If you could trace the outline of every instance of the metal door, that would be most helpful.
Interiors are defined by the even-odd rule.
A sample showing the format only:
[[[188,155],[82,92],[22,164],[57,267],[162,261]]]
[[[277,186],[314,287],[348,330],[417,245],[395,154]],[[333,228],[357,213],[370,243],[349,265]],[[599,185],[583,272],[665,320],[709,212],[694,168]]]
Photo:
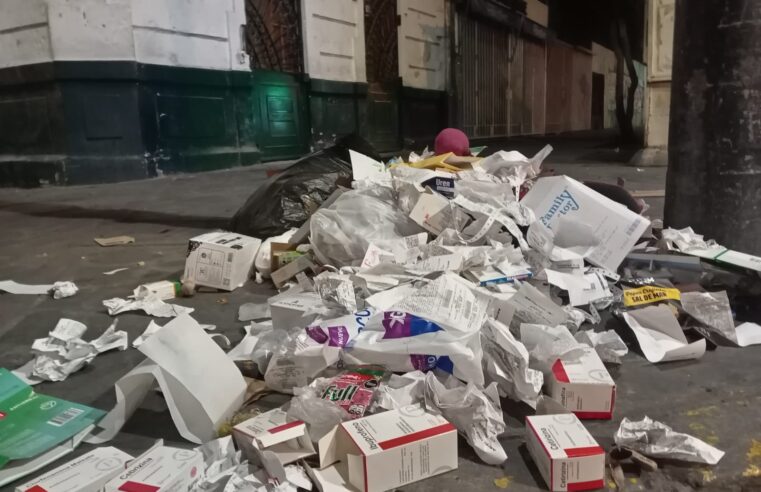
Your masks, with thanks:
[[[399,149],[399,114],[398,110],[399,88],[397,17],[397,0],[365,0],[365,33],[366,71],[368,86],[367,113],[367,136],[379,152],[392,151]]]
[[[264,160],[271,160],[297,157],[308,151],[308,116],[303,78],[303,53],[300,5],[299,0],[246,0],[246,43],[254,74],[254,94],[252,98],[253,109],[257,114],[257,142]]]

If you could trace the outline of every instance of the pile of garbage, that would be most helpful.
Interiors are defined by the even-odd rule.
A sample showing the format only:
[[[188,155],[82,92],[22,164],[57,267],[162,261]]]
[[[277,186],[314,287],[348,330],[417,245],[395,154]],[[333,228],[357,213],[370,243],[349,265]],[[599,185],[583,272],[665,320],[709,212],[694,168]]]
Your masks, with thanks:
[[[258,189],[236,215],[229,231],[212,232],[190,239],[182,282],[162,281],[137,287],[131,298],[103,300],[110,316],[135,310],[170,321],[162,325],[152,322],[133,344],[147,359],[116,382],[116,407],[107,413],[59,399],[56,438],[29,446],[0,442],[0,485],[19,478],[65,455],[80,443],[103,444],[114,438],[148,393],[158,384],[179,433],[199,448],[184,451],[158,443],[136,459],[113,447],[101,447],[15,490],[48,490],[63,475],[82,481],[80,490],[179,490],[258,491],[273,490],[372,491],[389,490],[458,468],[457,434],[489,465],[500,465],[508,458],[498,438],[507,430],[500,402],[505,398],[528,405],[535,412],[525,422],[528,449],[550,491],[602,488],[608,477],[622,485],[621,456],[631,457],[645,467],[656,468],[659,458],[715,465],[725,453],[704,442],[650,419],[621,422],[610,457],[585,427],[583,419],[613,419],[617,387],[606,366],[621,363],[629,348],[615,330],[601,330],[606,316],[624,320],[645,358],[653,363],[700,358],[711,344],[745,346],[761,343],[761,326],[741,317],[741,296],[761,292],[761,259],[723,248],[688,229],[670,230],[568,176],[543,175],[541,164],[552,149],[548,146],[532,157],[502,151],[486,157],[425,154],[383,164],[366,143],[352,136],[327,149],[306,157]],[[0,394],[36,395],[27,384],[62,380],[108,349],[128,349],[126,335],[112,327],[99,339],[83,342],[84,324],[64,319],[48,338],[34,341],[35,360],[14,372],[0,371]],[[215,289],[231,291],[252,280],[272,283],[279,292],[266,301],[240,305],[239,320],[248,322],[242,342],[227,351],[191,315],[194,310],[166,301]],[[263,412],[254,403],[267,391],[292,395],[284,406]]]

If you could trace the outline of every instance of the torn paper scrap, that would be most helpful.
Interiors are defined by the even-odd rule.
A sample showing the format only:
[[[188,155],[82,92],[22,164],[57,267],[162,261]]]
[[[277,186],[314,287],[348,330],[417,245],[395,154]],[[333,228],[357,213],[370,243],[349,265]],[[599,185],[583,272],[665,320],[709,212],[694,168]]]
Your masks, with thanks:
[[[751,345],[761,344],[761,325],[755,323],[745,322],[736,327],[736,332],[737,342],[740,347],[745,347]]]
[[[428,410],[434,413],[440,413],[455,426],[473,448],[478,456],[487,464],[498,465],[506,460],[507,456],[498,438],[506,429],[499,399],[496,382],[481,390],[472,383],[465,385],[455,378],[450,377],[445,384],[439,381],[433,373],[428,373],[425,382],[425,403]]]
[[[98,244],[103,247],[109,247],[113,246],[130,244],[135,242],[134,237],[123,235],[119,236],[110,237],[102,238],[94,238],[94,241]]]
[[[645,416],[642,421],[632,421],[627,418],[623,419],[619,428],[615,435],[615,443],[619,446],[627,447],[650,457],[677,460],[714,465],[724,456],[724,452],[692,436],[674,431],[668,426]]]
[[[50,291],[54,299],[60,299],[70,297],[74,295],[78,292],[78,288],[73,282],[67,281],[61,282],[55,282],[51,290]]]
[[[587,305],[595,301],[612,297],[612,294],[608,287],[608,284],[603,275],[599,273],[593,273],[580,275],[565,273],[549,269],[545,269],[548,282],[568,292],[570,304],[573,306],[578,306]]]
[[[103,301],[103,305],[108,309],[108,314],[112,316],[131,311],[143,311],[150,316],[163,317],[175,317],[184,314],[190,314],[195,310],[192,308],[166,303],[156,296],[149,296],[145,298],[127,300],[119,298],[114,298]]]
[[[0,291],[4,291],[11,294],[17,294],[36,295],[47,294],[54,286],[53,284],[47,285],[33,285],[21,284],[11,280],[7,280],[3,281],[0,281]]]
[[[236,366],[193,318],[185,313],[172,320],[142,343],[139,350],[149,358],[115,383],[116,405],[98,425],[104,430],[87,440],[95,444],[107,441],[116,435],[157,382],[163,394],[173,420],[181,436],[189,441],[199,444],[215,438],[217,427],[241,406],[246,389],[246,383]]]
[[[484,354],[484,368],[488,380],[497,383],[500,393],[516,401],[522,401],[533,407],[535,406],[544,381],[542,372],[529,368],[529,362],[530,358],[527,349],[520,341],[516,340],[506,325],[495,320],[488,319],[481,332],[482,347]]]
[[[706,347],[705,339],[689,343],[683,331],[671,309],[665,305],[658,305],[630,311],[623,313],[624,319],[635,334],[641,349],[648,361],[655,363],[700,358],[704,354]]]
[[[269,318],[271,317],[270,306],[267,302],[261,303],[254,303],[251,302],[240,305],[238,312],[238,317],[239,321],[250,321],[260,319]]]
[[[357,181],[368,179],[374,179],[379,177],[388,175],[384,164],[354,150],[349,150],[353,179]]]
[[[107,275],[110,276],[123,271],[128,270],[127,266],[122,268],[119,268],[112,270],[104,272],[103,271],[103,275]]]
[[[609,330],[602,332],[596,332],[592,330],[584,330],[576,333],[575,337],[577,341],[588,345],[594,348],[603,362],[607,363],[620,364],[622,359],[628,352],[628,348],[625,343],[614,330]]]

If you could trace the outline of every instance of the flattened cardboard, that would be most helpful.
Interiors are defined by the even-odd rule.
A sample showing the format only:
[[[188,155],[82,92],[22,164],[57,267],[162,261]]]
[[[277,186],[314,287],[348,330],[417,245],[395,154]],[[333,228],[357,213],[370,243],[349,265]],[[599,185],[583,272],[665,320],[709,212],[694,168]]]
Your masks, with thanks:
[[[556,414],[554,415],[538,415],[526,417],[526,439],[528,449],[550,491],[559,492],[591,490],[604,488],[605,464],[605,451],[598,444],[574,414]]]
[[[128,461],[134,459],[131,455],[111,446],[98,448],[90,452],[66,463],[31,481],[16,487],[15,492],[99,492],[105,484],[124,470]]]
[[[130,463],[124,471],[107,483],[104,488],[104,492],[141,492],[145,491],[158,492],[177,492],[191,490],[192,485],[197,481],[204,468],[203,454],[197,450],[190,450],[164,446],[162,440]]]

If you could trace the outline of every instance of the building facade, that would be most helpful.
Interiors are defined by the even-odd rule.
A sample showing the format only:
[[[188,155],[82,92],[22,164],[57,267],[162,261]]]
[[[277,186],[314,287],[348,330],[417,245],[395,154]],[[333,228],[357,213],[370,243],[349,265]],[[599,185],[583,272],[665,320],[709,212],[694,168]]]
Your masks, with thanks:
[[[261,161],[294,158],[354,131],[364,136],[383,152],[429,143],[440,129],[448,125],[462,127],[474,140],[615,127],[615,106],[612,102],[615,60],[602,45],[579,46],[557,39],[549,25],[549,4],[537,0],[5,0],[0,5],[0,184],[29,186],[100,182],[145,178],[165,172],[188,172],[254,164]]]

